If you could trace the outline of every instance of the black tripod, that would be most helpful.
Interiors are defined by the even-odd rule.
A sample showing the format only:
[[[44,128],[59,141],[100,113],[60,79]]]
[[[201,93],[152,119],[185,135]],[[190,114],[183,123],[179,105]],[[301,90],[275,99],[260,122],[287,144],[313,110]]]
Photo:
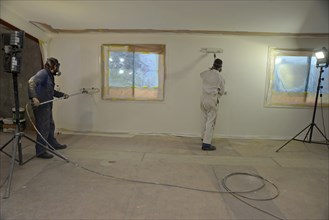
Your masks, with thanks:
[[[44,149],[51,152],[55,155],[67,161],[68,160],[61,155],[50,149],[44,145],[38,142],[27,136],[22,132],[21,133],[21,128],[19,118],[19,99],[18,92],[17,73],[15,72],[16,73],[12,73],[13,77],[14,92],[15,104],[15,120],[16,122],[15,135],[0,148],[0,151],[7,155],[7,156],[11,157],[11,161],[8,173],[8,176],[6,180],[7,181],[7,185],[5,193],[4,198],[9,198],[11,183],[14,167],[15,161],[16,161],[20,164],[18,165],[23,165],[36,157],[34,156],[25,161],[23,161],[22,147],[21,140],[24,137],[32,142],[38,144]],[[4,151],[3,150],[5,147],[9,145],[13,140],[13,146],[11,155]],[[18,159],[16,159],[16,154],[18,151]]]
[[[17,75],[20,71],[20,58],[16,57],[19,52],[20,54],[23,44],[24,32],[20,31],[21,32],[14,32],[14,34],[3,34],[4,49],[5,53],[4,60],[4,68],[7,73],[12,73],[13,81],[14,92],[15,110],[15,120],[16,124],[15,131],[15,135],[0,148],[0,151],[7,155],[7,156],[11,157],[11,163],[9,167],[8,175],[5,181],[7,181],[7,185],[5,193],[4,198],[9,198],[11,184],[14,166],[16,160],[19,164],[19,165],[23,165],[34,158],[34,156],[25,161],[23,161],[22,147],[21,140],[24,137],[33,142],[40,145],[44,150],[50,151],[50,152],[66,161],[68,161],[66,158],[59,154],[55,151],[25,135],[21,130],[20,122],[19,117],[19,99],[18,90]],[[8,146],[13,141],[13,146],[11,155],[3,150],[6,146]],[[16,159],[16,155],[18,152],[18,159]]]
[[[15,119],[16,123],[15,134],[10,140],[3,145],[0,149],[3,153],[12,158],[11,160],[11,164],[9,169],[9,173],[7,179],[7,186],[4,198],[8,198],[10,189],[13,170],[15,161],[19,162],[19,165],[22,165],[33,159],[35,156],[31,158],[24,162],[23,159],[22,149],[21,138],[24,137],[33,142],[35,142],[33,139],[27,136],[22,132],[21,133],[21,128],[19,118],[19,105],[17,77],[17,73],[12,73],[13,79],[14,90],[15,106]],[[14,144],[11,155],[4,151],[3,150],[10,142],[14,141],[13,145]],[[16,152],[18,152],[18,159],[16,159]]]
[[[329,145],[329,140],[326,136],[319,128],[315,123],[315,119],[317,107],[318,99],[320,88],[322,88],[321,83],[322,80],[324,80],[324,78],[322,78],[323,68],[328,66],[320,66],[320,71],[317,88],[317,92],[316,94],[314,107],[312,121],[311,123],[289,140],[283,145],[278,149],[275,151],[278,152],[280,150],[289,143],[294,140],[308,143],[322,144]],[[324,137],[325,141],[326,142],[323,142],[313,141],[312,138],[314,128],[316,128],[323,137]],[[307,129],[309,129],[308,130],[303,140],[299,139],[296,138]]]

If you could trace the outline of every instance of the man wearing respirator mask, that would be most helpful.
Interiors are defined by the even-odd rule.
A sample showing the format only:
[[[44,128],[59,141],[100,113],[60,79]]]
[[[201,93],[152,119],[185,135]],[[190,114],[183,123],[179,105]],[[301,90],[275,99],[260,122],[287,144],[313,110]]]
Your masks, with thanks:
[[[201,138],[203,142],[202,145],[202,150],[208,151],[216,150],[216,147],[211,144],[215,127],[218,109],[219,99],[222,95],[226,94],[225,89],[225,80],[221,74],[223,61],[220,59],[215,59],[212,67],[208,70],[201,73],[200,76],[202,79],[202,93],[200,106],[202,115]]]
[[[48,58],[45,64],[43,69],[39,71],[33,76],[29,79],[28,84],[28,95],[32,102],[33,110],[34,115],[36,123],[36,127],[41,134],[42,138],[38,133],[36,141],[44,145],[47,145],[43,139],[44,138],[55,150],[64,149],[68,146],[59,144],[54,136],[55,130],[55,126],[52,113],[53,104],[54,103],[50,102],[40,106],[40,103],[51,100],[55,97],[58,98],[64,97],[66,99],[70,96],[54,89],[55,85],[54,76],[58,76],[62,73],[59,70],[60,64],[56,58]],[[49,153],[38,144],[36,144],[36,156],[45,159],[49,159],[53,157],[53,155]]]

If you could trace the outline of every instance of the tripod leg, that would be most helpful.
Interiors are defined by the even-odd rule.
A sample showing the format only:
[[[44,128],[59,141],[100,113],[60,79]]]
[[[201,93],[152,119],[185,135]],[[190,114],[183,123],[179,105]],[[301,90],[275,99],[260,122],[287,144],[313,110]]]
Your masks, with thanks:
[[[315,123],[315,126],[318,130],[322,136],[323,136],[326,141],[327,144],[329,144],[329,140],[326,136],[319,128]]]
[[[20,136],[16,136],[15,138],[14,147],[13,147],[11,163],[9,169],[9,173],[7,181],[7,185],[4,197],[2,198],[6,199],[9,198],[10,193],[11,183],[13,172],[15,162],[15,158],[18,145],[19,137]]]
[[[21,136],[23,134],[19,133],[18,138],[17,146],[18,150],[19,165],[22,165],[23,163],[23,156],[22,151]]]
[[[303,142],[307,142],[306,139],[310,133],[311,131],[312,129],[313,131],[313,126],[315,125],[311,124],[310,125],[309,124],[310,128],[307,132],[303,140]],[[309,139],[311,142],[311,137]]]
[[[0,151],[2,151],[11,141],[15,139],[15,136],[14,136],[0,148]]]
[[[302,130],[292,138],[283,145],[278,149],[277,148],[276,152],[280,152],[278,151],[280,150],[289,143],[293,140],[308,128],[312,125],[311,124],[309,125]]]

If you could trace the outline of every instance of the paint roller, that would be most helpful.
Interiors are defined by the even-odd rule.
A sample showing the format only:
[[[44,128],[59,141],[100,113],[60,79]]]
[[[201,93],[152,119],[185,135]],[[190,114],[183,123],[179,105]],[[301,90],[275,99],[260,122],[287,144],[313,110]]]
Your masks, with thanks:
[[[201,48],[200,52],[205,53],[213,53],[214,55],[214,59],[216,59],[216,54],[219,53],[223,53],[223,49],[219,48]]]

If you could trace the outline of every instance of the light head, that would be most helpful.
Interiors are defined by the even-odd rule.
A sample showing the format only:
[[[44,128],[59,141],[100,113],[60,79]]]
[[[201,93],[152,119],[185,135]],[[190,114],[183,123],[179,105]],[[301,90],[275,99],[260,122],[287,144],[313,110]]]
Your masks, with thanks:
[[[314,50],[314,54],[317,60],[317,64],[316,62],[317,67],[328,67],[329,63],[328,50],[324,47],[317,49]]]

